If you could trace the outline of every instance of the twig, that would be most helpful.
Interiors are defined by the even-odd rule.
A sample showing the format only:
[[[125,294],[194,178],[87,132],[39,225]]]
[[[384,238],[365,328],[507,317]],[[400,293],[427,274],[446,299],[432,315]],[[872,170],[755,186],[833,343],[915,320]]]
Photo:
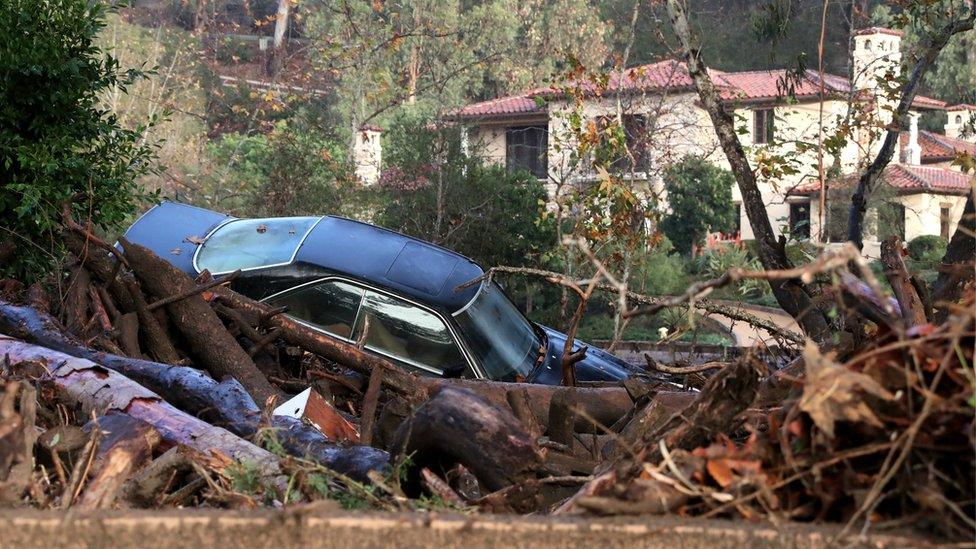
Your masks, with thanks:
[[[679,375],[683,375],[702,372],[714,369],[721,369],[730,365],[726,362],[712,361],[697,365],[679,367],[662,365],[653,360],[646,352],[644,356],[647,363],[648,369],[656,370],[665,373]]]
[[[161,299],[148,305],[148,310],[152,311],[158,308],[187,298],[201,293],[216,286],[223,285],[232,281],[241,273],[240,269],[235,271],[224,276],[219,279],[212,280],[193,289]]]

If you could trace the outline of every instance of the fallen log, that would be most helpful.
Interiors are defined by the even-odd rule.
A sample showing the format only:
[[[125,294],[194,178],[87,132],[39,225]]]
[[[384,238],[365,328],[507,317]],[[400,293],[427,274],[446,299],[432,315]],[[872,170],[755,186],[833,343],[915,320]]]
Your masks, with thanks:
[[[471,391],[447,386],[418,408],[408,420],[401,424],[395,435],[391,447],[398,456],[410,455],[415,466],[463,464],[486,487],[492,491],[533,479],[543,470],[543,457],[532,437],[506,408],[495,406]]]
[[[273,455],[222,428],[211,425],[172,406],[156,394],[122,375],[90,361],[0,335],[0,356],[4,356],[13,366],[18,363],[41,364],[45,369],[43,380],[53,383],[59,393],[72,403],[81,406],[86,412],[107,413],[114,411],[142,420],[156,428],[168,444],[183,444],[206,455],[216,452],[236,460],[250,462],[261,474],[270,475],[278,472],[278,461]]]
[[[253,436],[261,426],[262,417],[261,410],[238,382],[231,378],[218,382],[200,370],[184,366],[175,366],[99,352],[71,340],[62,333],[53,318],[26,307],[20,307],[0,302],[0,331],[7,334],[65,354],[85,359],[119,373],[164,397],[169,403],[210,423],[227,429],[238,436],[247,437]],[[319,430],[294,418],[273,415],[271,422],[280,443],[290,453],[301,457],[308,456],[325,466],[360,480],[366,480],[370,470],[385,471],[389,464],[389,457],[386,452],[366,446],[342,446],[324,436]]]
[[[281,393],[265,377],[237,341],[227,330],[209,304],[199,294],[193,294],[165,306],[177,328],[187,341],[198,363],[204,367],[216,378],[230,376],[238,380],[256,401],[263,404],[272,396],[280,397]],[[171,296],[189,294],[197,287],[187,275],[146,248],[129,242],[124,238],[119,239],[133,272],[151,293],[161,299]]]
[[[575,431],[591,432],[595,420],[600,426],[609,427],[630,412],[634,405],[634,399],[628,389],[622,386],[598,387],[572,387],[476,380],[426,378],[420,378],[419,381],[429,394],[443,387],[457,387],[470,390],[497,406],[504,407],[509,406],[508,394],[513,391],[524,392],[524,397],[538,425],[547,427],[551,400],[558,394],[572,394],[576,412]],[[695,397],[693,393],[670,391],[659,391],[653,397],[669,410],[679,410],[691,402]]]
[[[154,460],[136,475],[126,481],[122,488],[121,498],[131,504],[141,507],[149,507],[158,501],[160,494],[179,472],[192,470],[191,458],[187,454],[186,448],[178,446],[170,449]]]
[[[145,422],[126,415],[115,414],[103,417],[91,423],[90,428],[98,428],[103,432],[92,468],[92,474],[77,506],[83,509],[107,508],[112,506],[126,481],[151,460],[152,453],[161,440],[161,436],[157,430]]]

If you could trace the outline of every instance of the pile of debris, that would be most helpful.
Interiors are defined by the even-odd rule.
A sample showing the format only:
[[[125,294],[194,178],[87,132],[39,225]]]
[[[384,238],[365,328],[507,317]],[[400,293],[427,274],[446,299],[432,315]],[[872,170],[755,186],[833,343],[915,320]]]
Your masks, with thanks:
[[[907,524],[927,527],[950,538],[971,538],[974,527],[973,377],[974,318],[972,289],[942,323],[905,326],[890,309],[876,308],[880,322],[870,344],[841,362],[809,343],[793,364],[773,374],[751,354],[724,365],[696,391],[643,381],[569,387],[418,377],[357,346],[328,337],[225,287],[234,276],[191,278],[145,248],[122,239],[118,250],[82,227],[73,225],[64,238],[76,258],[58,304],[52,304],[40,287],[5,283],[0,308],[0,354],[3,358],[0,403],[0,504],[45,508],[133,506],[255,507],[334,499],[346,506],[409,511],[441,507],[467,512],[636,514],[651,513],[792,520],[869,521],[876,527]]]

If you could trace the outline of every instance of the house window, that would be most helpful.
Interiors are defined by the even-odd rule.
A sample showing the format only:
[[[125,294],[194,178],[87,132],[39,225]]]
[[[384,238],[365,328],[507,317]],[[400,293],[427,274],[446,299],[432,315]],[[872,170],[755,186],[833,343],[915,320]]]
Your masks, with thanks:
[[[774,122],[775,118],[773,109],[756,109],[754,113],[753,143],[757,144],[763,144],[772,143],[774,136]]]
[[[948,239],[950,236],[950,214],[951,210],[949,205],[942,204],[940,208],[940,234],[942,238]]]
[[[547,151],[548,147],[547,130],[546,126],[520,126],[507,128],[506,133],[506,152],[507,168],[512,171],[525,170],[531,173],[539,179],[545,179],[547,175]]]
[[[789,224],[791,235],[796,239],[806,239],[810,238],[810,215],[809,202],[803,202],[799,203],[791,203],[789,211]]]
[[[627,151],[623,151],[623,156],[613,163],[614,168],[627,171],[647,171],[648,163],[648,143],[647,120],[645,116],[641,115],[625,114],[622,118],[626,141]],[[629,157],[633,155],[633,161]]]

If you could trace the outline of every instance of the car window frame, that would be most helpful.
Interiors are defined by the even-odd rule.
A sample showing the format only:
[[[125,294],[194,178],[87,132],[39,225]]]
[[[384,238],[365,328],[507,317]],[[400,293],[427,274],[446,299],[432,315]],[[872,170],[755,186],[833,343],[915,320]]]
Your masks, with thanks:
[[[465,342],[449,318],[437,310],[411,299],[377,286],[372,285],[359,280],[342,276],[332,275],[326,277],[315,279],[272,294],[260,300],[262,303],[273,298],[302,289],[306,287],[331,281],[344,283],[357,287],[363,291],[351,333],[355,333],[355,329],[358,325],[365,298],[365,291],[371,291],[398,299],[433,315],[444,323],[465,360],[477,379],[482,380],[488,379],[480,366],[468,349]],[[398,363],[403,363],[443,378],[444,371],[412,361],[408,361],[376,349],[367,349],[372,353],[382,356]],[[356,344],[355,340],[340,336],[285,313],[291,319],[309,328],[348,343]]]
[[[320,216],[307,230],[299,241],[292,253],[288,261],[225,271],[216,272],[210,271],[213,276],[227,274],[238,271],[245,272],[284,266],[290,265],[294,263],[299,251],[312,231],[317,227],[320,222],[328,216]],[[198,257],[201,252],[207,243],[215,233],[228,224],[239,221],[259,221],[263,219],[276,219],[274,218],[241,218],[231,217],[220,222],[208,232],[201,243],[196,246],[191,263],[194,270],[198,274],[203,272],[198,265]],[[314,218],[314,216],[295,216],[298,217],[310,217]]]

